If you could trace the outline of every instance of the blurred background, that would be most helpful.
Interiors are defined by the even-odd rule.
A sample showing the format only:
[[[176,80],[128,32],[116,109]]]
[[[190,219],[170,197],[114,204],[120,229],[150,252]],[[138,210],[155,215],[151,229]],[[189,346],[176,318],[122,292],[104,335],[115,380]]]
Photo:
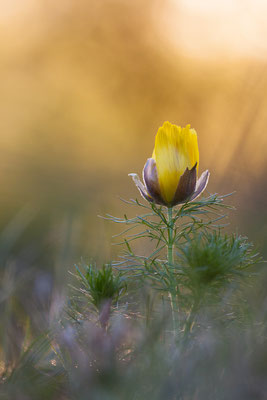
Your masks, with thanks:
[[[234,1],[194,0],[90,0],[11,0],[0,4],[0,84],[0,180],[1,184],[0,207],[0,253],[3,283],[2,298],[16,280],[23,290],[25,280],[30,283],[31,293],[37,293],[41,300],[49,298],[55,282],[63,285],[72,266],[80,257],[96,259],[100,264],[117,256],[118,249],[109,245],[116,228],[97,217],[106,213],[122,216],[129,208],[120,202],[119,196],[127,199],[139,196],[133,183],[127,175],[131,172],[141,173],[145,161],[152,153],[155,135],[159,126],[166,120],[179,125],[191,124],[197,131],[200,150],[200,172],[207,168],[212,172],[208,192],[222,194],[237,191],[230,201],[238,209],[231,217],[231,230],[247,235],[266,254],[266,219],[267,71],[267,26],[266,22],[267,4],[264,0],[238,0]]]

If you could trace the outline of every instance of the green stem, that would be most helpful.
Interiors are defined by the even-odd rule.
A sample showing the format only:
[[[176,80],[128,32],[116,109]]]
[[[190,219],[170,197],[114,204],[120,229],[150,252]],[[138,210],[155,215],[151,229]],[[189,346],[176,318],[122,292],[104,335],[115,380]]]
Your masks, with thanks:
[[[172,269],[174,259],[173,258],[173,250],[174,238],[173,236],[174,224],[172,216],[172,207],[168,207],[168,243],[167,248],[168,262],[168,266],[170,277],[171,285],[173,280],[172,275],[173,274]],[[171,288],[170,292],[169,290],[169,295],[171,303],[172,316],[173,324],[174,335],[176,334],[177,324],[178,323],[177,318],[177,309],[176,298],[176,294],[173,288]]]
[[[168,210],[168,264],[171,265],[173,264],[173,228],[172,211],[172,207],[169,207]]]

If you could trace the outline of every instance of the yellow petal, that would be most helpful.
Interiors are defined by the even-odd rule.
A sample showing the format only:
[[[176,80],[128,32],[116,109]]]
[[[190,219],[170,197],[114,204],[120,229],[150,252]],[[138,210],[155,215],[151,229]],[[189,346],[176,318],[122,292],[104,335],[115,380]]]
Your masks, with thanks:
[[[160,127],[157,133],[155,141],[155,146],[152,157],[156,162],[159,183],[162,196],[167,203],[169,203],[173,200],[175,192],[177,188],[179,180],[186,168],[192,169],[197,161],[197,168],[198,170],[199,159],[199,155],[196,130],[190,129],[190,125],[188,125],[184,128],[179,127],[168,122],[165,122],[162,127]]]

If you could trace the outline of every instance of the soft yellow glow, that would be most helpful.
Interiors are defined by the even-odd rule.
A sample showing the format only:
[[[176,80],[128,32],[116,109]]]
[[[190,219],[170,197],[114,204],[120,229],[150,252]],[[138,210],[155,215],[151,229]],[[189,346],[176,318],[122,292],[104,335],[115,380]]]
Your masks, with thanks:
[[[162,127],[160,127],[157,133],[155,141],[155,146],[152,157],[155,159],[157,168],[159,183],[162,195],[166,202],[171,202],[175,194],[180,177],[182,176],[187,167],[190,169],[197,163],[197,169],[199,162],[199,155],[196,130],[190,129],[190,125],[188,125],[184,128],[179,127],[168,122],[165,122]]]

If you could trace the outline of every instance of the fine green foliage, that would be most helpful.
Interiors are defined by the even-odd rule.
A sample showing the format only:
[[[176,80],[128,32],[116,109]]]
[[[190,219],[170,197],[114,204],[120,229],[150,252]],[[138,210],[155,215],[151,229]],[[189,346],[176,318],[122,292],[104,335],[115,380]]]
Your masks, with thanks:
[[[84,265],[85,271],[83,274],[80,269],[76,264],[75,268],[77,273],[76,276],[82,284],[82,288],[79,290],[89,298],[91,303],[99,310],[106,301],[111,300],[116,302],[122,293],[125,288],[125,284],[120,273],[114,275],[111,265],[103,265],[102,269],[98,269],[92,265]]]
[[[182,263],[184,272],[195,285],[201,284],[208,285],[219,285],[226,281],[229,281],[236,276],[247,274],[251,275],[252,271],[247,269],[252,265],[259,261],[258,254],[253,252],[253,245],[241,236],[223,234],[220,232],[215,231],[200,233],[195,237],[188,241],[183,246],[179,246],[179,255]]]
[[[172,285],[177,289],[178,285],[196,289],[197,288],[201,289],[204,284],[206,291],[211,290],[213,286],[221,287],[236,278],[243,277],[251,277],[257,272],[251,267],[260,262],[261,258],[253,249],[253,245],[247,241],[247,238],[240,236],[223,234],[215,231],[197,233],[188,237],[187,241],[177,245],[175,253],[176,257],[175,261],[171,266],[159,259],[145,260],[143,274],[145,279],[150,279],[158,289],[165,290],[169,290]]]
[[[218,223],[226,217],[225,210],[233,208],[224,203],[224,199],[230,195],[226,196],[211,195],[211,196],[196,201],[183,204],[180,208],[174,208],[171,221],[168,221],[168,217],[167,208],[157,206],[153,203],[148,205],[140,203],[138,200],[125,201],[129,205],[137,207],[146,212],[129,219],[125,214],[123,219],[108,215],[104,218],[116,223],[126,225],[126,229],[120,233],[120,236],[126,235],[123,240],[117,243],[118,245],[125,244],[126,246],[125,258],[126,264],[130,261],[133,254],[132,248],[132,243],[140,239],[147,239],[153,242],[155,247],[152,253],[145,258],[153,261],[159,253],[169,244],[169,228],[172,227],[172,244],[175,245],[187,239],[190,234],[199,230],[212,230],[222,228],[226,225]],[[118,263],[113,263],[113,266],[121,266],[123,262]],[[138,232],[132,233],[133,229]],[[127,269],[129,272],[129,265]]]

